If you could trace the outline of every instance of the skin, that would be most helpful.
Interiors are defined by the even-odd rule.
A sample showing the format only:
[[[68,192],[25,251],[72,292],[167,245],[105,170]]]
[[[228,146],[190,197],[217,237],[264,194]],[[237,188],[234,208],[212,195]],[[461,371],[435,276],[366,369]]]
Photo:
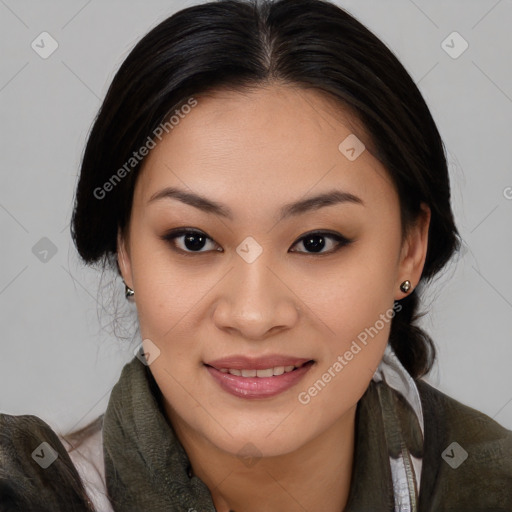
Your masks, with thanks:
[[[338,512],[346,505],[351,482],[356,407],[381,359],[388,340],[390,321],[308,404],[299,403],[298,394],[308,390],[365,329],[372,325],[404,295],[398,287],[406,279],[417,285],[425,262],[430,211],[426,206],[402,245],[399,198],[385,168],[370,154],[371,141],[355,117],[318,91],[276,84],[243,93],[224,90],[197,97],[198,104],[149,154],[136,184],[128,232],[118,235],[118,259],[124,281],[134,289],[142,339],[150,339],[161,353],[149,366],[165,399],[165,411],[190,459],[194,474],[207,483],[217,511],[264,512],[318,510]],[[298,384],[277,396],[260,399],[238,398],[222,390],[206,369],[203,362],[236,354],[252,356],[280,354],[313,359],[315,364]],[[339,203],[277,221],[281,206],[333,189],[356,194],[365,204]],[[233,219],[226,219],[169,198],[148,202],[152,195],[171,185],[201,195],[232,209]],[[329,230],[354,241],[334,252],[336,240],[327,238],[319,255],[300,239],[312,230]],[[187,250],[184,235],[170,242],[161,239],[169,230],[182,227],[201,231],[208,237],[202,248]],[[338,150],[338,145],[353,132],[368,148],[353,162]],[[264,252],[249,264],[235,250],[248,235],[256,240]],[[255,457],[249,465],[237,455],[242,449]]]

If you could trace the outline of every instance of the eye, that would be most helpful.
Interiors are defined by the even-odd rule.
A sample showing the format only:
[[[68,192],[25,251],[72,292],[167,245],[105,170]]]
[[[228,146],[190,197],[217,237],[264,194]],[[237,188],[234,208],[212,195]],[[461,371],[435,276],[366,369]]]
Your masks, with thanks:
[[[305,248],[312,252],[306,252],[306,254],[328,254],[336,252],[342,247],[351,243],[353,241],[344,237],[338,233],[334,233],[323,231],[315,231],[307,234],[300,238],[293,246],[302,243]],[[326,244],[326,240],[331,242],[331,250],[321,251],[327,246],[328,248],[329,243]],[[291,251],[294,252],[303,252],[301,251]]]
[[[187,254],[206,252],[213,250],[223,252],[220,248],[215,249],[217,245],[214,241],[203,232],[191,229],[183,228],[171,231],[161,237],[165,241],[169,242],[173,248],[179,252]],[[323,231],[317,231],[306,234],[296,241],[292,247],[294,247],[301,242],[307,251],[301,251],[291,250],[291,252],[306,252],[306,254],[327,254],[334,253],[342,247],[353,242],[338,233]],[[208,246],[208,241],[212,244],[210,249],[201,250]],[[331,246],[331,250],[323,251],[324,248]]]
[[[214,247],[216,245],[211,238],[207,236],[202,232],[189,229],[177,229],[179,230],[174,230],[164,235],[162,239],[170,243],[173,247],[175,249],[181,252],[187,253],[202,252],[208,252],[211,248],[204,251],[202,250],[207,244],[208,241],[212,242]]]

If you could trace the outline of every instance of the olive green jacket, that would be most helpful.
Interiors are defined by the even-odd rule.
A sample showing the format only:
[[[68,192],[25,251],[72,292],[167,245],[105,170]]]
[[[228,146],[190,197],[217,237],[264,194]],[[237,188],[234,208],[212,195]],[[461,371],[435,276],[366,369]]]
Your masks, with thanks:
[[[419,379],[416,383],[422,402],[425,432],[418,512],[512,512],[512,433],[487,416],[454,400]],[[38,417],[29,415],[19,416],[0,414],[0,512],[15,511],[31,512],[88,511],[94,510],[84,488],[81,478],[66,449],[50,426]],[[378,384],[372,381],[358,404],[356,418],[356,439],[352,482],[346,512],[395,512],[394,495],[387,448],[378,396]],[[214,510],[209,493],[202,481],[188,473],[190,464],[183,448],[170,427],[166,434],[172,445],[167,452],[165,476],[159,473],[151,475],[151,486],[168,486],[166,497],[172,506],[151,508],[151,495],[130,497],[116,512],[140,511],[148,512],[164,510],[189,512],[191,503],[197,512],[206,512]],[[44,470],[37,461],[37,455],[48,449],[42,442],[48,443],[59,456]],[[145,407],[154,407],[157,415],[162,414],[157,388],[152,387],[151,392],[155,398],[155,402],[146,402]],[[110,476],[112,486],[119,475]],[[130,468],[135,472],[141,468]]]

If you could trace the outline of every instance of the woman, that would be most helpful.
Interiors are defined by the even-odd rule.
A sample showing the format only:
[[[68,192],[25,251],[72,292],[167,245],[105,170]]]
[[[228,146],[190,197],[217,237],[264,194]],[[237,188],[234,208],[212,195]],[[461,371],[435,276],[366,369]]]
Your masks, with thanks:
[[[2,415],[2,510],[227,511],[373,511],[512,510],[512,433],[481,413],[451,399],[420,379],[432,368],[436,352],[430,337],[416,325],[419,291],[456,253],[460,241],[451,210],[449,179],[442,140],[424,100],[408,73],[381,41],[341,8],[319,0],[278,0],[274,2],[227,0],[189,7],[161,23],[140,41],[117,72],[87,141],[76,197],[71,233],[83,261],[113,267],[125,283],[126,298],[135,301],[142,343],[134,359],[125,366],[104,414],[83,431],[59,439],[39,417]]]

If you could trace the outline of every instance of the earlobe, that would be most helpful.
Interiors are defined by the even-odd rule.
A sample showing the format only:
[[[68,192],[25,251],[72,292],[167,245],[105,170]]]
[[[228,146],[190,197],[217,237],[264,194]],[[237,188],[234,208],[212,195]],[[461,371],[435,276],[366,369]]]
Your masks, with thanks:
[[[402,248],[400,264],[396,286],[397,292],[394,300],[399,300],[412,291],[420,280],[426,258],[428,243],[428,236],[431,214],[431,210],[426,204],[422,203],[421,207],[421,211],[415,224],[410,229],[406,239]],[[403,284],[407,281],[407,285]]]

